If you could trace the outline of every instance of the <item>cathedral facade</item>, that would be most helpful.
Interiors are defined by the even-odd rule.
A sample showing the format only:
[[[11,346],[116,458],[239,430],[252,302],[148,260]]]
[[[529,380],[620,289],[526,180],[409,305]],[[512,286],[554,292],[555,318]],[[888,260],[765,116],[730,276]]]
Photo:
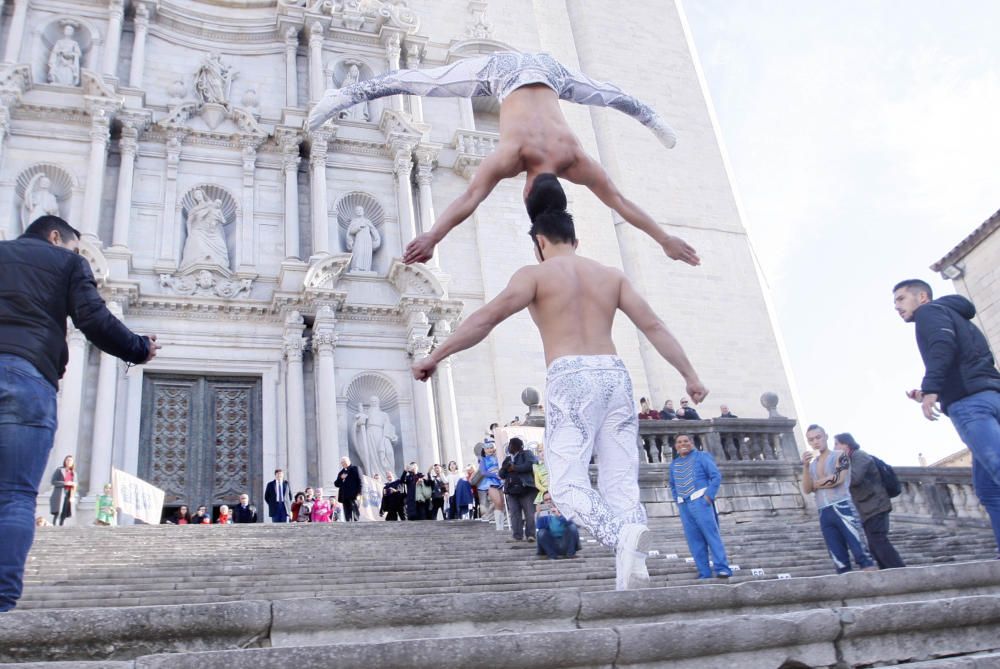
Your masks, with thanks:
[[[545,364],[540,340],[524,313],[503,324],[481,345],[443,364],[431,384],[412,382],[409,366],[450,334],[463,317],[499,292],[515,269],[534,260],[522,200],[523,178],[504,181],[471,218],[447,237],[428,264],[405,266],[399,259],[406,244],[460,193],[499,139],[496,99],[422,99],[399,95],[356,106],[315,132],[303,131],[307,111],[325,90],[401,67],[430,67],[500,50],[547,50],[568,66],[615,83],[657,108],[679,132],[679,147],[668,153],[643,126],[614,111],[563,105],[570,125],[625,193],[700,251],[705,263],[696,269],[668,260],[658,246],[622,222],[583,188],[567,187],[584,254],[624,269],[678,335],[716,400],[747,416],[764,390],[792,396],[747,236],[742,226],[680,9],[671,0],[651,0],[623,5],[564,0],[7,0],[2,13],[3,60],[0,91],[0,237],[14,238],[39,214],[57,213],[83,232],[82,249],[113,312],[137,333],[156,333],[164,349],[150,366],[129,367],[96,349],[70,327],[70,361],[59,394],[59,426],[49,471],[69,453],[77,457],[84,507],[117,467],[164,487],[168,505],[220,504],[247,490],[258,504],[273,469],[283,467],[294,487],[332,486],[342,456],[349,455],[368,472],[400,471],[404,463],[467,462],[487,426],[524,412],[519,396],[525,386],[543,387]],[[628,322],[618,322],[614,337],[641,394],[659,405],[684,393],[681,380]]]

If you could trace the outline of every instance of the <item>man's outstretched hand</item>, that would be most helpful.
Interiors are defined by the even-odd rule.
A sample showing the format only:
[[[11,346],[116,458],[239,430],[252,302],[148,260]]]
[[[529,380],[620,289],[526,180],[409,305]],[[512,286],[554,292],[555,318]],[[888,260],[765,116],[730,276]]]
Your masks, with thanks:
[[[682,261],[690,265],[695,266],[700,265],[700,259],[695,249],[686,242],[678,237],[674,236],[670,236],[666,241],[662,243],[662,247],[667,256],[672,259]]]
[[[411,369],[414,379],[416,380],[425,382],[429,380],[436,370],[437,365],[429,355],[416,362],[412,365]]]
[[[147,336],[147,338],[149,341],[149,351],[146,359],[143,364],[148,363],[156,357],[157,353],[162,347],[161,345],[157,343],[157,334],[152,334]]]
[[[686,388],[687,394],[695,404],[699,404],[706,398],[710,391],[697,379],[687,383]]]
[[[436,244],[435,240],[430,234],[425,232],[414,238],[406,247],[403,257],[403,262],[406,264],[421,263],[426,262],[432,258]]]

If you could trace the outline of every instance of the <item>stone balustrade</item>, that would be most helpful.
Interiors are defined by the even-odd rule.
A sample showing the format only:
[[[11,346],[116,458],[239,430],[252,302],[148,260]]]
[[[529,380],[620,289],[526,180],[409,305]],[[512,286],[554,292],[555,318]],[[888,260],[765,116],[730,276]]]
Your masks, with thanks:
[[[973,488],[971,468],[953,467],[895,467],[895,471],[902,485],[902,493],[892,500],[894,508],[893,518],[923,521],[931,520],[962,525],[986,526],[990,523],[985,509],[981,506]]]
[[[470,178],[483,159],[494,151],[499,141],[499,134],[490,132],[463,130],[459,129],[454,134],[452,145],[456,152],[454,171],[466,178]]]
[[[720,464],[729,461],[753,462],[758,461],[782,461],[798,463],[800,458],[793,431],[796,421],[788,418],[746,419],[717,418],[705,420],[639,420],[641,458],[646,458],[647,453],[653,454],[662,453],[662,460],[667,461],[675,437],[679,434],[687,434],[694,438],[699,449],[709,451]]]

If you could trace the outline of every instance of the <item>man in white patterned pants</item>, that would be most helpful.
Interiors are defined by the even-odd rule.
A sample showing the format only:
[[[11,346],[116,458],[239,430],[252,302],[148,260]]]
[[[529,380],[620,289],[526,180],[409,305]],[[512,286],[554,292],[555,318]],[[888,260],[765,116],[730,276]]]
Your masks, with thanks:
[[[638,425],[630,378],[622,360],[618,357],[610,334],[615,314],[621,309],[649,340],[656,350],[684,376],[689,397],[698,404],[708,394],[680,345],[621,271],[576,255],[577,244],[572,217],[566,210],[566,199],[556,175],[545,174],[537,177],[526,203],[532,221],[531,234],[539,264],[520,268],[498,296],[467,318],[441,346],[413,365],[414,379],[427,381],[443,358],[481,342],[496,325],[527,306],[540,332],[548,366],[546,397],[546,459],[552,498],[562,513],[590,531],[599,542],[616,550],[616,588],[622,590],[641,587],[650,581],[645,563],[650,543],[645,511],[639,502],[638,473]],[[592,452],[596,454],[599,471],[599,492],[590,488],[589,463]]]
[[[669,257],[694,265],[701,263],[694,249],[680,238],[669,235],[647,213],[620,193],[601,165],[587,155],[560,110],[559,101],[614,108],[644,124],[670,149],[676,142],[676,134],[651,107],[613,85],[568,69],[546,53],[497,52],[489,55],[465,59],[437,68],[395,70],[327,92],[311,111],[306,126],[314,130],[355,104],[391,95],[406,94],[422,96],[467,98],[493,95],[500,100],[500,139],[495,151],[482,161],[467,189],[439,216],[430,230],[423,231],[408,244],[402,260],[407,264],[430,260],[437,244],[455,227],[468,218],[501,180],[526,173],[525,198],[538,174],[551,173],[587,187],[629,223],[653,238]]]

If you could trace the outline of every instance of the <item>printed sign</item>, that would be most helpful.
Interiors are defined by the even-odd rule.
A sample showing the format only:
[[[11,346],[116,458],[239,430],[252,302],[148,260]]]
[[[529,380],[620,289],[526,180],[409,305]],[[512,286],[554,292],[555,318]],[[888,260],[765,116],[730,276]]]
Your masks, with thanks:
[[[130,515],[137,519],[149,524],[159,524],[161,520],[164,497],[164,491],[132,475],[117,469],[112,469],[113,500],[114,505],[121,513]]]
[[[752,575],[755,576],[764,576],[765,574],[765,570],[761,568],[755,568],[757,569],[752,569]]]

